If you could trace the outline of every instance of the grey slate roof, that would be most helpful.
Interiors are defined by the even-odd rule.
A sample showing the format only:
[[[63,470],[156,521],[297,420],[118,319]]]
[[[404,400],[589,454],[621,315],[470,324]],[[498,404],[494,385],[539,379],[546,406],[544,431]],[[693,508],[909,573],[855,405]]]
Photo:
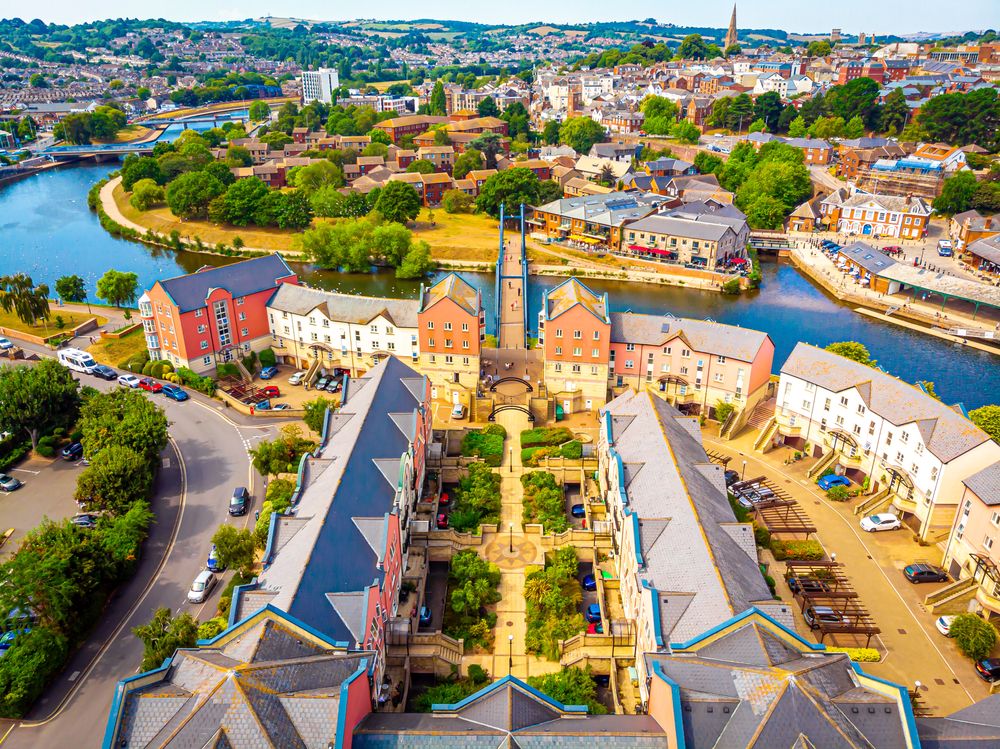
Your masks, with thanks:
[[[859,265],[871,273],[877,275],[896,263],[894,259],[877,249],[863,242],[859,241],[845,247],[841,247],[838,251],[839,254]]]
[[[666,198],[632,192],[614,192],[603,194],[579,196],[559,199],[538,207],[534,210],[560,215],[565,219],[577,219],[604,226],[619,226],[626,220],[645,216],[654,210],[657,200],[666,202]]]
[[[416,328],[420,302],[416,300],[381,298],[331,292],[294,285],[282,284],[269,302],[268,307],[280,311],[300,316],[307,316],[317,307],[330,320],[360,324],[365,324],[381,315],[391,321],[398,328]]]
[[[987,505],[992,506],[1000,505],[1000,459],[980,471],[964,479],[963,483]]]
[[[869,409],[896,426],[916,424],[929,451],[945,463],[965,453],[990,439],[988,435],[968,420],[944,404],[922,392],[917,388],[882,371],[816,347],[799,342],[781,368],[781,373],[791,375],[835,393],[854,387],[858,389]]]
[[[234,297],[246,296],[276,287],[278,279],[296,275],[281,256],[276,253],[215,268],[211,268],[190,274],[159,281],[159,285],[164,289],[182,313],[203,307],[210,290],[217,288],[225,288]]]
[[[996,264],[1000,264],[1000,235],[983,238],[970,244],[967,249],[970,253]]]
[[[748,362],[752,362],[759,350],[769,339],[768,333],[709,321],[629,312],[612,312],[611,317],[611,342],[627,342],[648,345],[662,345],[679,335],[689,342],[694,350]]]
[[[635,221],[628,224],[627,231],[645,232],[671,236],[685,237],[699,240],[720,241],[726,233],[734,230],[727,225],[659,214],[655,214]]]
[[[941,718],[922,718],[917,720],[922,749],[970,749],[974,747],[985,749],[995,749],[1000,746],[1000,694],[994,694],[968,707]]]

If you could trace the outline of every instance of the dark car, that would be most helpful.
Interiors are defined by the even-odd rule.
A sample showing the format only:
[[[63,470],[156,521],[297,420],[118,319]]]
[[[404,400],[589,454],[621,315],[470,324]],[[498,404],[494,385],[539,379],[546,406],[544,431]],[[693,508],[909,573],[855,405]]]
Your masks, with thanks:
[[[726,470],[724,475],[725,477],[725,483],[727,487],[731,486],[739,480],[740,476],[739,472],[732,470]]]
[[[448,515],[445,513],[438,513],[436,523],[438,529],[448,529]]]
[[[179,386],[171,384],[162,385],[162,394],[167,397],[179,402],[187,401],[189,398],[188,394]]]
[[[591,603],[588,607],[585,613],[585,619],[591,623],[600,622],[602,618],[599,603]]]
[[[586,574],[583,579],[582,584],[584,590],[589,591],[595,591],[597,587],[595,575],[593,574]]]
[[[571,508],[571,513],[572,517],[577,518],[586,518],[586,513],[585,508],[583,504],[574,504]]]
[[[163,388],[162,384],[151,378],[141,378],[138,387],[148,392],[155,393],[160,393]]]
[[[247,514],[250,497],[246,488],[242,487],[238,487],[234,491],[233,495],[230,500],[229,507],[229,514],[232,516],[241,516]]]
[[[986,658],[976,662],[975,667],[977,674],[985,681],[992,683],[1000,679],[1000,658]]]
[[[326,386],[332,379],[326,376],[321,376],[316,382],[314,386],[316,390],[324,390]]]
[[[433,616],[431,611],[427,606],[422,606],[419,613],[419,626],[426,627],[431,625]]]
[[[790,577],[787,581],[789,587],[794,596],[800,593],[824,593],[830,590],[829,586],[823,581],[810,578],[802,578]]]
[[[91,373],[94,376],[109,381],[113,381],[117,379],[118,373],[110,367],[105,365],[96,365]]]
[[[906,566],[903,570],[904,574],[908,580],[913,583],[934,582],[943,582],[949,579],[948,574],[941,568],[934,565],[923,563],[917,563]]]
[[[61,455],[64,460],[71,461],[79,460],[83,455],[83,448],[81,442],[74,442],[61,450]]]

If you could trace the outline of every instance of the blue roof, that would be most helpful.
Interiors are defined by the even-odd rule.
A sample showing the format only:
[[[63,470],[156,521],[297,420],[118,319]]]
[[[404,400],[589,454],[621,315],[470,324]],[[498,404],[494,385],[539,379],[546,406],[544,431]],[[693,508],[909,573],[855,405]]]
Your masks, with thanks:
[[[220,267],[208,269],[193,273],[164,280],[157,282],[177,306],[181,313],[204,307],[210,291],[216,288],[224,288],[234,297],[241,297],[275,288],[277,279],[295,275],[282,257],[276,253]]]

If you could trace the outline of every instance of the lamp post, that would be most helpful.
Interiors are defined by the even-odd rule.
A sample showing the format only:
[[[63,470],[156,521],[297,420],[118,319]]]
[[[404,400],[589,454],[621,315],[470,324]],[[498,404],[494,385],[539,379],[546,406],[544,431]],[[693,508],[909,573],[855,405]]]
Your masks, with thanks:
[[[508,673],[512,676],[513,661],[512,656],[512,646],[514,637],[513,633],[508,635],[509,650],[509,654]]]
[[[509,553],[513,554],[513,547],[512,543],[513,535],[514,524],[513,521],[510,523],[509,534]]]
[[[746,460],[743,460],[742,463],[741,482],[745,479],[745,473],[747,462]]]
[[[509,472],[513,473],[513,448],[511,447],[509,451],[509,465],[510,469]]]

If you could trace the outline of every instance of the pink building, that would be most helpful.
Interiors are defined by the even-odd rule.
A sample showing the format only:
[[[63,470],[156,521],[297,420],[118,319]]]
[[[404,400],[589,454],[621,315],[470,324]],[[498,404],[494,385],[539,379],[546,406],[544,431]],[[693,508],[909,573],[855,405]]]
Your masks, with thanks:
[[[1000,460],[987,466],[963,480],[963,493],[944,558],[944,566],[958,586],[965,586],[972,592],[976,605],[987,620],[1000,616]]]
[[[474,394],[479,380],[482,341],[485,336],[485,315],[480,291],[453,272],[431,286],[421,290],[418,318],[419,352],[419,369],[431,379],[433,399],[446,399],[454,403],[468,403],[470,396]]]

